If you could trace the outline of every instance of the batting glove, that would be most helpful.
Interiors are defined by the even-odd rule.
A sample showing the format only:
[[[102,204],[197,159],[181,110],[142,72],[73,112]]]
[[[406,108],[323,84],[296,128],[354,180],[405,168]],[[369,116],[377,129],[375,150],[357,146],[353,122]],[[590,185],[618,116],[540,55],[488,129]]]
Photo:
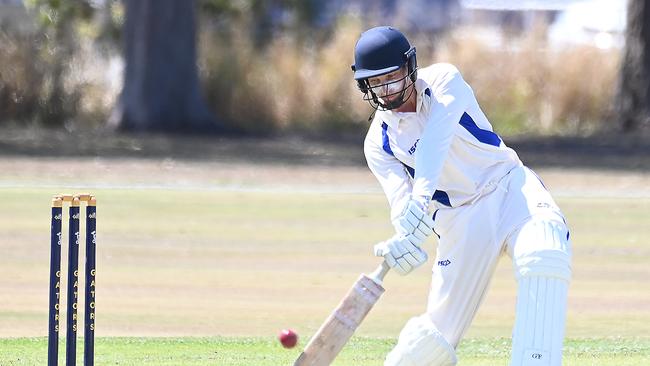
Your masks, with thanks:
[[[419,247],[434,231],[433,229],[434,221],[428,213],[428,201],[426,197],[422,197],[421,199],[412,199],[408,201],[403,211],[393,222],[396,232],[405,236],[415,245]]]
[[[405,236],[397,234],[391,238],[374,246],[374,254],[385,259],[386,262],[390,267],[401,275],[405,275],[426,262],[428,258],[427,254],[420,247],[415,245]]]

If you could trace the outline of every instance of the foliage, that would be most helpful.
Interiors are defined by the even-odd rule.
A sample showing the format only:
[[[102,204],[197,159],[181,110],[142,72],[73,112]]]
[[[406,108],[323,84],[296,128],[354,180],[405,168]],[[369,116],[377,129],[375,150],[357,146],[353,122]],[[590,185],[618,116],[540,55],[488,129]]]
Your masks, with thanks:
[[[0,58],[5,68],[0,86],[0,102],[3,106],[2,122],[13,121],[26,123],[33,122],[47,126],[66,126],[71,128],[75,119],[84,118],[85,106],[97,102],[87,96],[97,96],[101,93],[96,90],[96,86],[83,78],[87,68],[92,62],[88,60],[89,44],[114,39],[119,25],[118,12],[111,12],[116,8],[117,0],[111,0],[106,3],[107,16],[102,16],[90,1],[40,0],[30,0],[26,2],[27,9],[21,14],[28,26],[24,29],[20,30],[9,27],[3,28],[0,37],[4,46]]]
[[[360,132],[370,111],[361,101],[349,71],[354,43],[362,30],[359,20],[352,17],[342,17],[327,37],[305,40],[299,33],[285,32],[273,39],[266,48],[258,49],[249,34],[250,24],[244,21],[232,24],[229,38],[205,21],[201,34],[201,60],[206,93],[211,104],[220,106],[218,112],[232,123],[248,131],[257,130],[262,126],[267,130],[285,129],[323,133],[349,131]],[[423,68],[434,62],[449,62],[455,64],[472,87],[481,105],[499,133],[507,135],[528,133],[586,135],[602,129],[610,114],[619,59],[617,51],[605,51],[586,46],[559,50],[551,48],[533,34],[513,39],[503,48],[491,48],[476,38],[453,31],[433,40],[429,34],[413,35],[412,42],[418,47],[418,64]]]
[[[361,20],[349,14],[339,14],[336,22],[322,22],[323,2],[288,0],[270,2],[258,0],[197,0],[201,17],[198,29],[200,75],[205,96],[216,115],[231,126],[248,133],[269,133],[273,131],[294,131],[310,134],[362,134],[371,110],[362,102],[349,71],[355,39],[365,26]],[[421,67],[439,61],[455,63],[473,88],[483,108],[499,133],[506,135],[526,133],[586,135],[607,127],[619,64],[619,53],[586,47],[550,49],[538,31],[510,37],[503,48],[493,48],[458,29],[444,34],[412,34],[412,41],[418,48],[418,60]],[[120,79],[106,72],[119,58],[120,28],[125,16],[122,1],[108,0],[98,7],[96,0],[30,0],[27,18],[33,24],[28,33],[20,33],[4,27],[0,28],[0,78],[0,122],[35,123],[56,126],[101,126],[109,115],[120,88]]]
[[[610,117],[620,56],[616,50],[601,50],[594,47],[580,46],[561,49],[552,48],[535,32],[511,39],[506,39],[506,45],[498,48],[490,47],[472,35],[453,32],[442,40],[437,53],[428,56],[437,61],[451,62],[456,65],[473,88],[482,107],[499,132],[509,135],[526,133],[541,134],[552,134],[587,135],[605,128],[605,123]]]
[[[10,34],[1,30],[0,35],[0,64],[4,66],[0,70],[0,123],[5,123],[9,120],[27,121],[32,120],[41,108],[39,101],[41,95],[40,91],[44,77],[44,65],[38,57],[37,37],[27,34],[16,33]]]
[[[328,40],[312,45],[298,33],[284,33],[273,39],[264,49],[256,48],[254,37],[250,37],[246,20],[234,25],[236,30],[230,38],[224,37],[207,23],[201,32],[200,56],[201,70],[207,98],[210,104],[219,108],[215,111],[232,124],[248,132],[259,132],[290,129],[310,133],[334,132],[339,129],[360,130],[365,127],[356,123],[366,119],[369,112],[360,99],[351,77],[348,58],[340,55],[350,53],[360,29],[353,19],[342,19]]]

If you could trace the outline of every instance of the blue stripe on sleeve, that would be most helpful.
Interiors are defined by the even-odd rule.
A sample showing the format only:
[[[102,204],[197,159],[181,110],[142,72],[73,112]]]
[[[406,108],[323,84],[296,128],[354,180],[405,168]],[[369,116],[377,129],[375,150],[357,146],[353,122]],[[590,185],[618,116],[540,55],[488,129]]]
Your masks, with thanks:
[[[451,207],[450,200],[448,194],[444,191],[440,190],[436,190],[433,195],[432,200],[437,201],[442,204],[446,206]],[[415,177],[415,169],[403,163],[403,164],[409,175],[413,178]]]
[[[388,125],[384,122],[382,122],[382,144],[383,150],[387,153],[392,156],[394,156],[394,154],[390,146],[387,130],[388,129]]]
[[[498,135],[491,131],[482,129],[478,127],[473,119],[466,113],[464,113],[461,118],[459,123],[468,131],[479,141],[483,143],[498,147],[501,143],[501,140]]]
[[[382,124],[382,147],[384,151],[392,156],[395,156],[390,146],[387,132],[388,126],[384,121]],[[448,194],[445,192],[440,190],[436,190],[432,198],[433,200],[437,201],[446,206],[451,207],[451,206]],[[409,175],[413,178],[415,177],[415,169],[405,164],[403,164]]]

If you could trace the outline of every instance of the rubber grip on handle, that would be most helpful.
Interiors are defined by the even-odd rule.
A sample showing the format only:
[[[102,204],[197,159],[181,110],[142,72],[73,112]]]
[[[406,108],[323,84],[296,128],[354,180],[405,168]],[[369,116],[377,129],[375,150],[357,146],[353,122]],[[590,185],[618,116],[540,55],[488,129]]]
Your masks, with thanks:
[[[382,262],[369,276],[369,278],[379,285],[382,285],[383,279],[390,269],[389,265],[385,262],[387,261],[382,261]]]

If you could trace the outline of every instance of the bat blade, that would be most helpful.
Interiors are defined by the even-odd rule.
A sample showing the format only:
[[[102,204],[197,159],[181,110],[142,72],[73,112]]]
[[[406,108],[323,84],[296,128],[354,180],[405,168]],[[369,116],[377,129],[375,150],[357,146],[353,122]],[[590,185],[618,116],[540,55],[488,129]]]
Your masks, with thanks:
[[[380,283],[389,268],[383,263],[371,276],[361,275],[337,307],[324,322],[295,362],[293,366],[325,366],[330,365],[350,338],[385,290]]]

